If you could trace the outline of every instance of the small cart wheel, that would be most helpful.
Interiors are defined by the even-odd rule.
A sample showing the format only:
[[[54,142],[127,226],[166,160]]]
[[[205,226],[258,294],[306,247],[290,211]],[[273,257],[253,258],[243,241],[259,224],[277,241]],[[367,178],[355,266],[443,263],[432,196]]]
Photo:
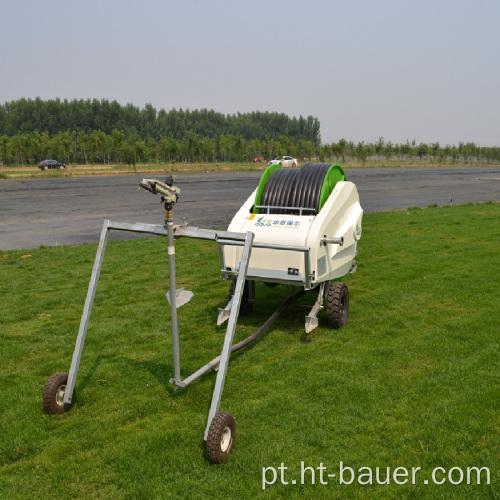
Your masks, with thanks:
[[[231,453],[235,435],[235,421],[233,416],[230,413],[222,412],[215,415],[210,425],[208,433],[206,445],[208,458],[211,463],[219,464],[223,462],[225,456]]]
[[[59,372],[52,375],[48,380],[45,386],[43,394],[43,406],[45,411],[50,414],[61,414],[70,409],[71,404],[63,402],[66,386],[68,379],[68,374],[63,372]]]
[[[349,306],[349,297],[348,288],[346,284],[342,282],[334,282],[329,285],[326,300],[326,309],[328,325],[331,328],[336,329],[340,329],[348,322]]]

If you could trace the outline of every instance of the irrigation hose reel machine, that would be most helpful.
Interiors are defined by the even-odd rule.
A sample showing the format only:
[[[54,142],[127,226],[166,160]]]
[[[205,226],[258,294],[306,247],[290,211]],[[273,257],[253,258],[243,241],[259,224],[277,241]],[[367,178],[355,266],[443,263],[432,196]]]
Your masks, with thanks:
[[[170,304],[172,337],[173,375],[170,381],[177,390],[185,387],[208,371],[218,370],[204,435],[208,458],[213,463],[221,463],[232,450],[235,433],[235,420],[231,414],[219,410],[230,354],[246,346],[261,336],[289,304],[308,291],[316,290],[318,294],[316,302],[305,319],[305,329],[308,333],[318,326],[318,312],[325,308],[329,328],[340,328],[347,323],[349,308],[348,287],[342,280],[347,273],[356,271],[356,247],[361,235],[362,210],[355,184],[347,180],[344,172],[339,165],[307,163],[300,168],[286,169],[273,164],[263,174],[258,185],[233,218],[226,232],[173,224],[173,206],[178,200],[180,189],[173,185],[174,179],[171,175],[163,182],[153,179],[144,179],[139,186],[156,195],[159,194],[165,207],[165,225],[104,221],[74,350],[69,373],[59,372],[51,376],[44,387],[43,407],[50,414],[61,414],[68,410],[73,402],[76,380],[109,233],[113,230],[168,236],[169,291],[167,297]],[[184,379],[181,376],[177,309],[188,302],[193,295],[190,291],[176,288],[175,253],[175,240],[182,237],[209,240],[218,243],[222,278],[231,280],[229,302],[225,308],[219,308],[218,325],[228,321],[221,354]],[[232,345],[239,313],[250,313],[255,296],[255,281],[261,281],[269,285],[284,284],[302,288],[301,293],[290,296],[254,334],[237,344]]]

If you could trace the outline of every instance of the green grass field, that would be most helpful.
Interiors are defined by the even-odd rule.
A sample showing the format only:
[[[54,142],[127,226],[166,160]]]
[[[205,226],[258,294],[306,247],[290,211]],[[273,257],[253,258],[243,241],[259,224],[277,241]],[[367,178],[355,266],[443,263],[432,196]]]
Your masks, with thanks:
[[[303,331],[306,309],[292,305],[261,340],[231,358],[220,410],[234,414],[237,428],[234,450],[221,466],[207,463],[203,435],[216,374],[210,372],[182,391],[174,391],[168,380],[173,374],[169,320],[166,239],[160,238],[108,243],[76,387],[76,399],[70,411],[60,416],[43,414],[42,391],[49,376],[58,371],[68,371],[97,245],[0,252],[0,396],[0,498],[253,498],[260,495],[266,498],[499,498],[499,402],[500,204],[449,206],[365,215],[356,273],[345,278],[350,290],[350,320],[341,331],[327,330],[324,312],[320,313],[320,327],[307,335]],[[194,299],[179,310],[182,375],[187,376],[219,353],[226,327],[216,327],[217,307],[225,306],[229,284],[219,279],[218,249],[215,243],[179,240],[177,252],[178,286],[194,291]],[[269,300],[284,300],[292,291],[286,287],[268,288],[258,283],[254,313],[238,322],[235,342],[256,330],[277,306]],[[380,468],[380,479],[386,478],[386,468],[406,467],[410,472],[407,484],[376,484],[375,469]],[[339,484],[339,462],[356,472],[353,484]],[[263,468],[275,467],[278,479],[263,492]],[[489,468],[490,485],[483,469],[479,486],[475,473],[466,485],[468,467]],[[452,467],[465,471],[462,483],[453,485],[447,477]],[[315,468],[315,485],[309,469],[301,480],[301,465]],[[444,484],[434,485],[431,476],[435,467],[442,467],[435,477]],[[373,484],[359,484],[369,481],[366,467],[373,469]],[[316,298],[311,293],[300,302],[311,305]],[[411,468],[419,467],[415,483],[411,484]],[[458,483],[461,472],[455,468],[450,477]],[[326,467],[321,485],[318,466]],[[266,479],[272,480],[272,470],[267,468]]]

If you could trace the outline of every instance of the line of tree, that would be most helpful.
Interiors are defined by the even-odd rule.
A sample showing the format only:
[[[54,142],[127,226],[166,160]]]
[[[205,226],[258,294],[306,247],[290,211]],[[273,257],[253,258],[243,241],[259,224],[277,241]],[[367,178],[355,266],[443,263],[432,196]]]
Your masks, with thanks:
[[[500,164],[500,147],[482,147],[472,142],[442,146],[438,143],[426,144],[407,141],[402,144],[394,144],[381,138],[376,143],[354,142],[343,139],[333,143],[316,145],[310,140],[298,140],[282,135],[276,140],[268,136],[264,140],[256,139],[247,140],[243,136],[228,134],[214,138],[201,136],[191,131],[186,132],[181,140],[166,135],[158,140],[150,136],[143,139],[136,133],[128,133],[114,128],[110,135],[98,130],[87,132],[64,131],[51,135],[46,132],[22,132],[10,137],[6,135],[0,135],[0,166],[11,165],[35,165],[42,159],[55,158],[68,164],[122,164],[188,162],[243,162],[262,157],[266,159],[289,154],[301,160],[316,158],[321,162],[328,161],[344,163],[354,161],[363,163],[367,161],[404,162],[428,162],[452,164]]]
[[[14,136],[21,133],[38,132],[44,131],[51,136],[68,131],[84,132],[89,134],[96,130],[110,136],[115,129],[123,132],[128,136],[138,135],[141,140],[153,139],[157,141],[164,137],[170,137],[182,142],[188,132],[213,139],[229,135],[239,136],[248,141],[254,139],[264,140],[268,137],[277,141],[283,135],[297,140],[311,141],[317,147],[320,143],[320,123],[316,117],[290,117],[283,113],[254,111],[250,113],[224,114],[205,109],[191,111],[187,109],[157,110],[149,103],[142,109],[131,104],[123,106],[116,101],[91,99],[83,100],[47,100],[22,98],[16,101],[6,102],[0,106],[0,135]]]
[[[312,116],[291,118],[284,114],[257,111],[244,114],[226,115],[210,110],[157,110],[149,103],[142,109],[130,104],[123,106],[116,101],[98,100],[47,100],[23,98],[0,105],[0,165],[34,164],[43,159],[54,157],[69,164],[124,163],[180,162],[243,161],[259,157],[270,158],[288,153],[300,159],[318,157],[320,161],[331,160],[344,162],[354,160],[364,162],[370,159],[464,163],[500,163],[500,147],[483,147],[471,142],[442,146],[438,143],[426,144],[407,141],[400,145],[380,138],[376,143],[354,142],[341,139],[336,143],[320,144],[320,122]]]
[[[0,136],[0,165],[35,165],[42,159],[55,158],[68,164],[123,164],[134,165],[139,163],[202,162],[238,162],[249,161],[255,158],[270,158],[292,153],[301,158],[313,156],[318,148],[310,141],[281,136],[276,140],[268,136],[264,140],[256,139],[246,140],[240,135],[226,134],[216,138],[204,137],[190,131],[186,132],[182,141],[168,135],[157,140],[150,136],[143,140],[137,133],[128,134],[122,130],[114,129],[109,135],[96,129],[89,133],[82,131],[78,132],[70,131],[60,132],[52,136],[46,132],[33,132],[19,133],[11,137],[4,135]]]
[[[342,139],[335,143],[321,145],[318,149],[318,157],[323,158],[333,158],[343,162],[353,160],[364,162],[368,160],[403,161],[412,161],[441,163],[464,164],[484,163],[488,164],[500,162],[500,147],[486,147],[478,145],[473,142],[461,142],[457,145],[449,145],[441,146],[439,142],[431,143],[418,143],[414,140],[399,144],[386,141],[381,136],[376,143],[367,143],[363,141],[356,143]]]

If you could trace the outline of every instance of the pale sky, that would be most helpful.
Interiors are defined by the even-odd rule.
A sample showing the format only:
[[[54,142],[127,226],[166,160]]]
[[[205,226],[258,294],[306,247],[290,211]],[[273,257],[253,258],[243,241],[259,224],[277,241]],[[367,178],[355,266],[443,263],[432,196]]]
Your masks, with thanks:
[[[0,0],[0,103],[25,98],[109,99],[142,107],[149,102],[158,110],[210,108],[222,113],[275,111],[292,116],[315,116],[320,120],[322,142],[349,140],[373,142],[380,137],[399,143],[414,139],[418,142],[439,142],[443,145],[472,141],[484,146],[500,145],[500,0],[182,0]]]

